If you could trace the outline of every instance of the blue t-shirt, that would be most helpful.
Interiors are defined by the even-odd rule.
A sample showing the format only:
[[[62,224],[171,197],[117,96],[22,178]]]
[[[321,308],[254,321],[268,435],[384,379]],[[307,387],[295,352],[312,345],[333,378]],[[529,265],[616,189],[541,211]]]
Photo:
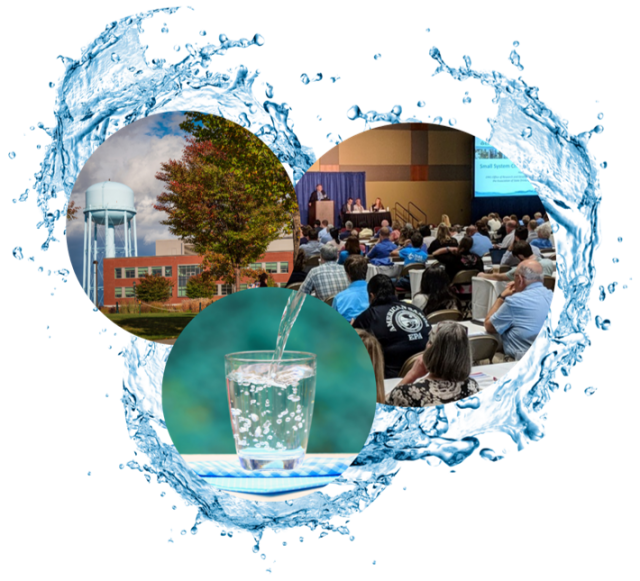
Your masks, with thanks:
[[[522,291],[507,297],[496,313],[490,319],[497,332],[501,335],[505,354],[519,360],[530,347],[542,328],[550,308],[553,293],[540,282],[535,282],[530,284]]]
[[[359,280],[351,283],[349,287],[335,296],[332,304],[333,308],[345,318],[349,322],[366,310],[369,306],[369,299],[367,291],[367,284],[366,280]]]
[[[472,236],[473,244],[470,250],[471,253],[482,257],[482,256],[488,252],[493,248],[493,244],[489,238],[477,232]]]
[[[339,265],[343,265],[348,257],[350,256],[349,252],[346,250],[342,250],[339,255],[338,259],[338,263]],[[360,256],[364,253],[360,252]]]
[[[532,239],[530,242],[530,246],[535,246],[539,248],[553,248],[553,246],[550,240],[551,239],[546,239],[537,237],[539,238]]]
[[[399,251],[399,256],[404,259],[404,265],[415,263],[425,263],[428,257],[426,252],[425,252],[420,248],[415,248],[411,246],[403,248]]]
[[[390,254],[393,250],[397,249],[397,245],[391,242],[388,238],[377,243],[371,250],[367,255],[369,259],[380,258],[388,258]]]

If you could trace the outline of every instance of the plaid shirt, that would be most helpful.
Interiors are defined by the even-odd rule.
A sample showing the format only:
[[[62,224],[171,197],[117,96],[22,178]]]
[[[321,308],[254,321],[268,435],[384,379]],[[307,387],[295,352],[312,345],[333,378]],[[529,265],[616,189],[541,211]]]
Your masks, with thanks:
[[[299,291],[309,294],[313,291],[320,300],[324,300],[346,289],[350,284],[344,267],[336,262],[326,262],[310,270]]]

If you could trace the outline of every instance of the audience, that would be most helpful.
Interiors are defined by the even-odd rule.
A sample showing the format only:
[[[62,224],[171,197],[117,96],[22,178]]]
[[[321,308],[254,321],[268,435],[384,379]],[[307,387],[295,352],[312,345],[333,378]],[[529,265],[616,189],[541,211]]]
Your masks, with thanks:
[[[501,224],[499,217],[499,215],[495,213],[490,213],[489,218],[488,225],[491,232],[495,232],[500,228]]]
[[[553,248],[553,245],[550,239],[552,233],[551,226],[547,221],[538,226],[536,229],[537,238],[536,238],[531,241],[531,245],[540,248]]]
[[[530,220],[528,224],[527,225],[528,235],[527,242],[531,242],[534,239],[538,237],[536,230],[538,226],[536,220]]]
[[[361,329],[356,329],[368,352],[373,366],[376,383],[376,401],[381,404],[385,404],[384,369],[384,358],[381,346],[377,339],[369,333]]]
[[[383,228],[389,228],[389,223],[387,219],[381,221],[381,225],[377,232],[373,235],[374,240],[375,239],[378,239],[380,234],[380,230]]]
[[[335,295],[345,289],[349,286],[349,281],[343,266],[337,264],[338,253],[336,246],[324,245],[320,251],[320,265],[310,270],[299,291],[310,295],[313,291],[320,300],[324,300]]]
[[[300,246],[308,243],[308,235],[311,228],[308,226],[303,226],[300,228],[301,234],[301,236],[299,242]]]
[[[304,252],[306,258],[310,258],[319,254],[321,249],[323,245],[318,239],[318,231],[315,229],[311,229],[308,234],[308,243],[300,246],[300,250]]]
[[[404,407],[421,407],[442,405],[460,400],[478,392],[479,387],[476,381],[470,377],[472,364],[470,346],[466,328],[454,321],[445,321],[438,324],[431,332],[428,344],[422,356],[418,358],[408,373],[386,397],[385,402],[389,405]]]
[[[427,260],[428,256],[427,253],[422,250],[423,242],[423,236],[418,232],[414,232],[404,247],[400,249],[392,250],[390,254],[392,256],[400,256],[404,261],[405,266],[409,264],[418,263],[424,264]]]
[[[339,236],[340,232],[339,228],[334,227],[330,229],[330,233],[331,239],[326,244],[334,246],[340,250],[344,245],[344,243],[340,241]]]
[[[430,326],[423,312],[412,305],[401,302],[396,295],[392,279],[385,275],[379,274],[371,278],[367,286],[370,306],[354,320],[353,327],[363,329],[374,335],[380,343],[384,356],[384,378],[392,378],[397,377],[406,359],[412,355],[424,349],[429,336]]]
[[[293,269],[288,281],[287,280],[286,286],[296,283],[303,282],[307,275],[307,273],[304,268],[305,255],[304,252],[299,251],[296,257],[293,265]]]
[[[379,232],[379,242],[373,246],[367,256],[369,260],[378,259],[388,259],[391,252],[397,249],[397,245],[390,240],[390,230],[386,227],[382,227]]]
[[[533,259],[540,264],[543,271],[543,275],[552,276],[555,270],[555,263],[549,259],[534,255],[530,244],[522,241],[518,241],[513,244],[512,256],[518,260],[518,264],[525,260]],[[509,282],[513,281],[516,271],[516,266],[505,273],[479,273],[478,277],[490,280]]]
[[[544,222],[544,220],[541,213],[540,212],[536,212],[534,215],[534,219],[536,222],[538,226],[543,224]]]
[[[345,264],[345,262],[350,255],[361,255],[362,253],[358,237],[355,234],[346,239],[345,243],[344,248],[339,255],[338,264],[343,265]]]
[[[412,304],[423,311],[427,315],[433,312],[446,309],[452,309],[461,310],[461,303],[457,296],[451,291],[451,280],[442,264],[435,264],[426,268],[422,276],[421,281],[420,292],[413,296],[412,300]]]
[[[431,243],[428,248],[428,254],[433,254],[433,252],[443,247],[447,247],[451,246],[453,247],[458,246],[458,241],[450,235],[450,230],[445,224],[441,224],[438,226],[436,238]],[[431,235],[429,233],[427,236]]]
[[[488,312],[484,322],[485,329],[490,333],[497,333],[501,336],[505,355],[519,361],[529,348],[540,332],[545,321],[550,308],[553,293],[542,284],[543,280],[542,266],[536,260],[528,259],[520,263],[516,269],[514,279],[500,295]]]
[[[442,223],[449,228],[451,227],[451,223],[449,218],[447,214],[442,214],[440,223],[441,222]]]
[[[400,238],[400,232],[402,227],[401,223],[397,221],[393,221],[392,225],[392,229],[389,236],[390,241],[395,242]]]
[[[347,276],[350,282],[349,286],[334,297],[332,305],[334,309],[350,322],[368,308],[369,304],[366,279],[368,263],[366,257],[358,255],[352,255],[347,258],[344,266]]]

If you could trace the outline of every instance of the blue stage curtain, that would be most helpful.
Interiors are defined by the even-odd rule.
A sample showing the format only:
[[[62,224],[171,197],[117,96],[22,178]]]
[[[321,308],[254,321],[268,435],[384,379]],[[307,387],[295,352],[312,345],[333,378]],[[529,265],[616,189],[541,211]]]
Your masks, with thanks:
[[[310,197],[318,184],[322,184],[324,191],[334,203],[334,219],[333,224],[337,227],[341,227],[340,210],[350,197],[354,199],[360,198],[362,203],[366,208],[365,172],[307,172],[298,182],[295,187],[301,218],[301,224],[308,224],[308,206]]]
[[[531,218],[535,212],[545,213],[545,209],[538,196],[492,196],[490,197],[476,197],[473,199],[472,212],[472,224],[476,221],[491,212],[497,212],[502,217],[513,214],[517,215],[519,220],[524,215],[528,214]]]

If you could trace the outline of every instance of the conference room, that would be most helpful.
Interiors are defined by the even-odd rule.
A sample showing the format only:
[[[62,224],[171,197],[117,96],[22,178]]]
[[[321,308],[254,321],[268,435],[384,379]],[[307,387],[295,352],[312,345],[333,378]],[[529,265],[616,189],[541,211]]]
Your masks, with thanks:
[[[295,187],[301,214],[301,253],[296,262],[299,278],[290,280],[289,288],[301,288],[334,306],[361,334],[375,364],[379,358],[379,403],[420,407],[455,401],[491,385],[517,365],[541,331],[549,311],[556,280],[556,253],[554,228],[532,184],[506,156],[482,140],[454,128],[430,124],[412,123],[385,126],[364,132],[337,145],[317,160]],[[456,367],[466,370],[466,357],[471,361],[467,376],[437,377],[427,363],[446,375],[447,370],[433,360],[434,342],[441,359],[459,357]],[[429,377],[449,381],[438,397],[423,390]],[[418,342],[398,341],[397,335],[422,335]],[[394,314],[387,330],[381,323],[391,310]],[[334,245],[338,257],[334,263],[331,252],[320,249]],[[405,397],[417,385],[422,396],[414,389],[412,398]],[[403,332],[399,312],[408,330]]]

